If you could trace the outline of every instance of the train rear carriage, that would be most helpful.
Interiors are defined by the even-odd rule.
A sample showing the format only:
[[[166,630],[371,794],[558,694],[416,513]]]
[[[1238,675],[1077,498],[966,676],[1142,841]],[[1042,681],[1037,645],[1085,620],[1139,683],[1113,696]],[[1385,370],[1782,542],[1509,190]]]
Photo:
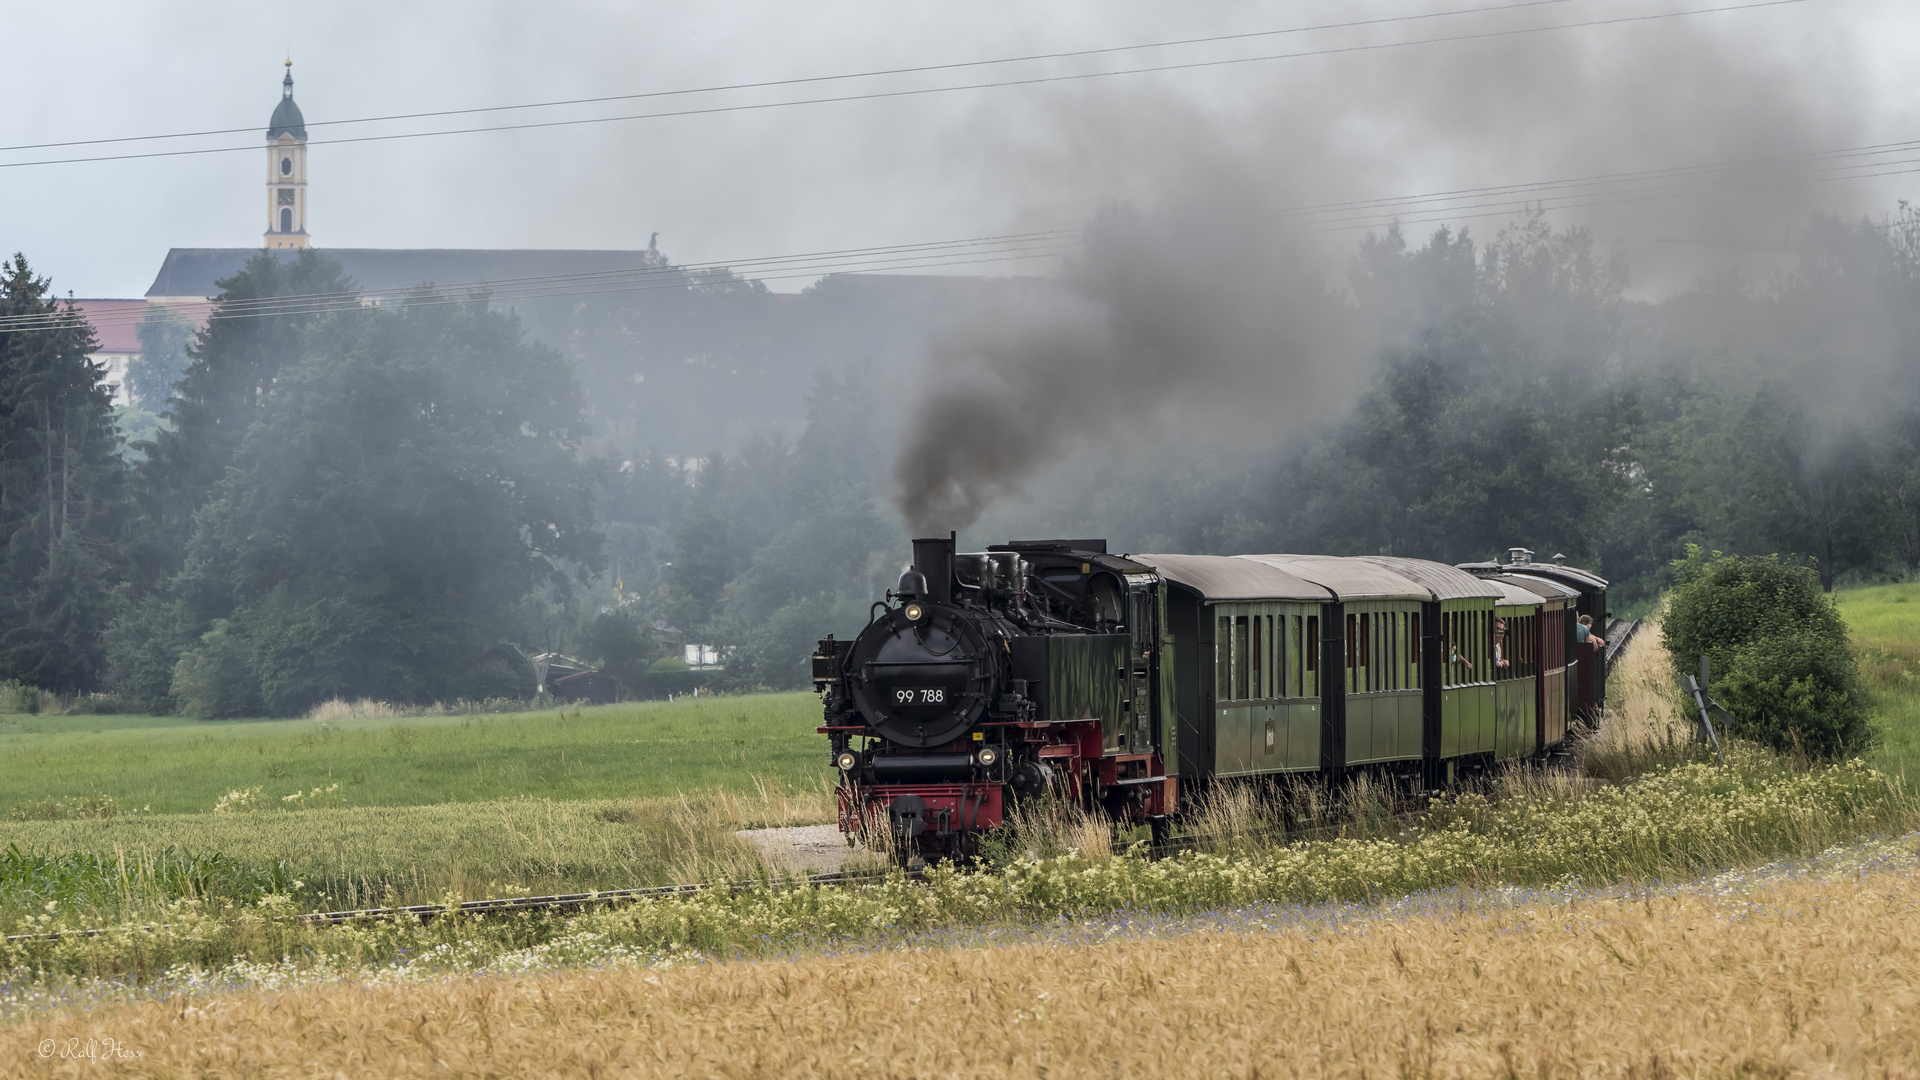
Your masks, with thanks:
[[[1554,562],[1544,563],[1534,561],[1532,551],[1521,547],[1509,548],[1509,562],[1463,563],[1459,568],[1484,578],[1515,574],[1541,579],[1573,591],[1576,595],[1569,618],[1575,619],[1583,615],[1590,617],[1595,632],[1604,632],[1610,617],[1607,597],[1608,581],[1588,571]],[[1567,671],[1571,713],[1574,721],[1591,725],[1597,722],[1606,697],[1607,670],[1604,650],[1594,642],[1570,646]]]

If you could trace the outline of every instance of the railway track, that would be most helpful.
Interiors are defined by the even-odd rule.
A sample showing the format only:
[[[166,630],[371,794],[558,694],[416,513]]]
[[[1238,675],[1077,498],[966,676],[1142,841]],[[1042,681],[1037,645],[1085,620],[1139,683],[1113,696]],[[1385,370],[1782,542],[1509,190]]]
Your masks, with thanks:
[[[909,880],[924,880],[926,870],[891,868],[818,874],[800,878],[674,885],[540,896],[525,896],[469,901],[452,905],[426,904],[316,912],[284,916],[277,920],[323,926],[355,922],[412,919],[424,924],[445,914],[472,917],[539,911],[567,914],[647,899],[687,895],[721,889],[738,892],[761,888],[804,887],[846,887],[879,883],[899,873]],[[1235,837],[1251,840],[1281,836],[1282,844],[1349,835],[1354,828],[1351,824],[1294,828],[1250,830]],[[170,924],[140,924],[10,935],[3,939],[9,943],[95,937],[113,932],[161,930]],[[1155,855],[1162,856],[1196,849],[1209,842],[1209,837],[1185,833],[1167,840]],[[1404,827],[1416,824],[1424,810],[1409,810],[1384,819]],[[1116,841],[1112,846],[1113,854],[1123,854],[1147,841]]]

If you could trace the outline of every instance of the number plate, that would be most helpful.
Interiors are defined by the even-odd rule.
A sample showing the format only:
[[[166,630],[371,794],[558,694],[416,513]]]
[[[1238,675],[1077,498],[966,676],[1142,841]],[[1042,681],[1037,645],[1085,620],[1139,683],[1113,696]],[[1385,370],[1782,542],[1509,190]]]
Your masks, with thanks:
[[[897,688],[893,692],[895,706],[909,706],[942,705],[946,703],[946,688]]]

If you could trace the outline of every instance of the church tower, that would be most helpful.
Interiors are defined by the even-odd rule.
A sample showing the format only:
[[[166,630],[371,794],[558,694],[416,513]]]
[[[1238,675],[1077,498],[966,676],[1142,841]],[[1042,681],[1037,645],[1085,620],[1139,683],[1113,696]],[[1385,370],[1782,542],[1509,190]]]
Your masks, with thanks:
[[[264,247],[271,249],[307,248],[309,244],[306,222],[307,197],[306,186],[306,155],[307,135],[302,114],[293,99],[293,82],[289,58],[283,85],[283,97],[273,112],[267,133],[268,153],[268,228],[264,237]]]

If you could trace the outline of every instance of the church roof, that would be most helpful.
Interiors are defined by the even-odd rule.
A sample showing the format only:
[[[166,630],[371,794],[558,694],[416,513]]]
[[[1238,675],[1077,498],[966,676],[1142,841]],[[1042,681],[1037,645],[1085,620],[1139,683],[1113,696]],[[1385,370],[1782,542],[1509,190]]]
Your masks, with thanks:
[[[364,294],[388,294],[427,283],[463,290],[488,282],[507,282],[525,278],[632,271],[660,264],[658,254],[643,250],[559,249],[377,249],[325,248],[322,253],[338,261]],[[261,248],[171,248],[146,296],[151,297],[214,297],[221,291],[216,282],[239,273],[249,258],[263,253]],[[291,250],[271,250],[263,252],[273,258],[292,258],[299,252]]]
[[[138,325],[150,306],[144,299],[74,299],[72,304],[94,328],[97,342],[96,353],[137,353],[141,351],[138,335]]]
[[[292,93],[293,81],[289,70],[283,82],[283,97],[274,110],[266,136],[269,141],[276,139],[283,134],[289,134],[304,141],[307,137],[303,115],[293,99]]]

